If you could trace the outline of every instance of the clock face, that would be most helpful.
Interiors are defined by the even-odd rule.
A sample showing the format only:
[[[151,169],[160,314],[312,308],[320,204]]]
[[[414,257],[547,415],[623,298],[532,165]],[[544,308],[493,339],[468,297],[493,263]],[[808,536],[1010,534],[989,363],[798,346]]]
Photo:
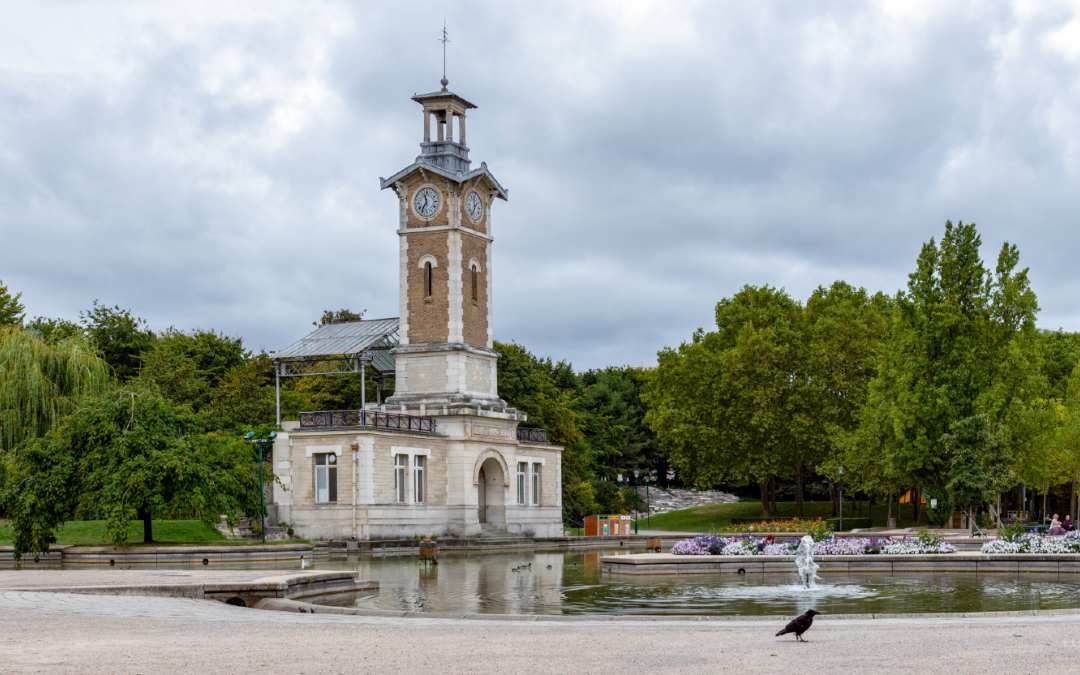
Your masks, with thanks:
[[[479,222],[483,214],[483,203],[479,194],[475,191],[471,191],[466,195],[465,202],[465,207],[468,217],[475,223]]]
[[[413,199],[413,206],[416,213],[421,217],[426,219],[434,216],[439,210],[441,203],[441,197],[438,191],[431,187],[426,186],[416,192]]]

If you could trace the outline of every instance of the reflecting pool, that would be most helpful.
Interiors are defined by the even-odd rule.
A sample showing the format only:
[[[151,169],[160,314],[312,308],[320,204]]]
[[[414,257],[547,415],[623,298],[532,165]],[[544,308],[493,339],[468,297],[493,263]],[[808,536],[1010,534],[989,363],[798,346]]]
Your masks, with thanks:
[[[317,567],[329,569],[357,568],[363,578],[380,582],[379,593],[329,595],[311,600],[316,603],[394,610],[443,613],[717,615],[791,615],[813,608],[825,613],[967,612],[1072,608],[1080,607],[1080,575],[1035,574],[1017,575],[944,573],[892,576],[881,574],[822,574],[817,587],[805,590],[799,582],[793,565],[791,574],[624,576],[601,573],[600,556],[618,552],[591,552],[443,554],[437,566],[420,563],[416,557],[399,557],[319,560]]]

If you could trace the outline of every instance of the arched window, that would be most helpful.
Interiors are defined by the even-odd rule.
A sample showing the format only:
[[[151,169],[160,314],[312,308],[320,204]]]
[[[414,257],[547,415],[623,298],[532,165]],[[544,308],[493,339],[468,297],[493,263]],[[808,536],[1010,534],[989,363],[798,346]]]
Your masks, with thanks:
[[[478,286],[479,282],[479,271],[477,263],[470,264],[470,274],[471,296],[472,301],[474,304],[478,302],[479,292]]]
[[[418,267],[422,270],[423,276],[423,280],[424,296],[426,301],[430,301],[433,295],[434,287],[434,269],[439,266],[438,260],[432,254],[423,254],[417,262]]]

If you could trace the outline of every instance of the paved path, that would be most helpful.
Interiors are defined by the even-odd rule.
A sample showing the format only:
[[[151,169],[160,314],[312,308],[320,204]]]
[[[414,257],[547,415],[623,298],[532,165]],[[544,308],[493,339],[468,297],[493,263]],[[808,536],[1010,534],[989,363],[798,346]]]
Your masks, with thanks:
[[[1075,645],[1080,643],[1080,613],[965,618],[861,620],[821,617],[804,644],[772,635],[779,626],[775,620],[684,621],[542,621],[407,619],[301,614],[245,609],[213,602],[176,598],[86,595],[0,591],[0,672],[197,672],[201,674],[250,672],[321,673],[695,673],[979,673],[996,672],[1049,674],[1078,672]]]

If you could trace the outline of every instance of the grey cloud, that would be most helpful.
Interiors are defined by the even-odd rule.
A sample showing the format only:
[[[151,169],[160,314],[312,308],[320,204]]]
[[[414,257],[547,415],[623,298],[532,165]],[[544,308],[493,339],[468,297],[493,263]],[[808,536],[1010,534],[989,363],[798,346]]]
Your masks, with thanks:
[[[1019,244],[1043,306],[1042,325],[1080,329],[1074,273],[1080,170],[1080,51],[1069,52],[1054,35],[1080,19],[1070,5],[900,3],[912,15],[896,15],[889,4],[704,3],[700,4],[494,3],[233,5],[225,17],[213,6],[79,6],[84,32],[55,24],[56,8],[27,8],[0,32],[0,93],[0,278],[22,292],[31,312],[73,317],[95,298],[131,307],[157,327],[215,327],[242,336],[253,348],[278,348],[304,332],[322,308],[348,306],[381,316],[397,314],[396,200],[376,183],[415,157],[422,124],[410,94],[436,88],[441,64],[437,37],[444,10],[451,30],[450,87],[478,104],[468,127],[474,161],[486,160],[512,195],[495,213],[495,334],[582,367],[653,362],[656,351],[711,323],[713,303],[746,283],[772,283],[800,297],[837,278],[891,292],[903,286],[921,242],[940,233],[945,218],[978,221],[989,260],[1005,238]]]

